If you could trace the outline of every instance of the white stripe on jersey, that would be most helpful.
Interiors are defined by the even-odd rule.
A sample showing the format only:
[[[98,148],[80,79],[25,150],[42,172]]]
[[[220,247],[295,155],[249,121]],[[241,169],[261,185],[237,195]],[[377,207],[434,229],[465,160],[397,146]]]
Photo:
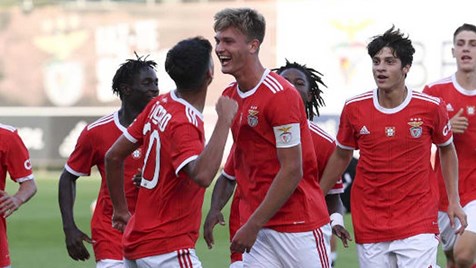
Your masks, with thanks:
[[[277,93],[278,91],[282,91],[283,89],[283,87],[275,78],[268,74],[264,80],[263,82],[273,93]]]
[[[190,109],[190,107],[186,106],[186,115],[190,123],[195,124],[193,125],[198,126],[198,122],[196,112],[195,114],[194,110]]]
[[[7,130],[11,132],[15,132],[16,128],[12,126],[3,124],[0,123],[0,128]]]
[[[94,128],[95,127],[106,124],[114,120],[114,112],[113,114],[107,115],[97,120],[89,125],[88,125],[87,129],[88,131]]]
[[[414,98],[426,101],[431,102],[437,105],[441,104],[440,103],[440,99],[438,97],[434,97],[423,93],[413,91],[413,96]]]
[[[328,141],[331,143],[335,142],[334,141],[334,138],[332,137],[323,130],[315,123],[311,121],[308,121],[308,125],[310,130]]]
[[[452,83],[452,77],[450,76],[445,78],[444,78],[437,81],[431,83],[426,86],[431,87],[435,85],[445,84]]]
[[[364,100],[373,98],[373,92],[371,91],[353,97],[349,99],[345,102],[345,105],[347,105],[351,103]]]

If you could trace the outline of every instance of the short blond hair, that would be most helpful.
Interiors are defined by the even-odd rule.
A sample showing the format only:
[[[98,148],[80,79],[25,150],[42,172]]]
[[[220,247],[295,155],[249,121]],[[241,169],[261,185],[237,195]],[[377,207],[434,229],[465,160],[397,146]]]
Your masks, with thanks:
[[[214,17],[215,21],[214,26],[214,30],[215,32],[224,30],[230,27],[234,27],[245,35],[249,41],[257,39],[261,44],[264,40],[266,24],[264,16],[257,12],[256,10],[248,8],[226,8],[216,13]]]

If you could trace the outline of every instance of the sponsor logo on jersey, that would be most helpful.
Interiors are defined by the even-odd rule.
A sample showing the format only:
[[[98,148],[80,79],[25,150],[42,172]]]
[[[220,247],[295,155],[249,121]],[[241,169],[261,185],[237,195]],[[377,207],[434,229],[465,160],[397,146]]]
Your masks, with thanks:
[[[475,114],[476,110],[475,106],[467,106],[466,109],[467,114],[469,115],[473,115]]]
[[[410,133],[413,138],[417,138],[421,137],[423,131],[421,126],[423,123],[422,119],[420,118],[411,118],[409,123],[407,124],[411,126],[410,131]]]
[[[141,148],[140,148],[136,149],[136,150],[132,152],[131,157],[132,155],[132,158],[136,160],[141,158],[142,152],[141,153]]]
[[[256,107],[251,107],[248,111],[248,118],[247,116],[248,125],[251,127],[255,127],[258,123],[258,119],[257,114],[259,113],[256,109]]]
[[[447,136],[449,133],[451,129],[451,125],[449,121],[448,122],[443,129],[442,133],[443,133],[444,136]]]
[[[385,127],[385,132],[387,137],[394,137],[395,135],[395,127]]]
[[[278,129],[281,132],[280,137],[283,143],[289,143],[292,139],[292,134],[289,130],[291,129],[291,126],[284,126]]]
[[[370,134],[370,133],[366,127],[367,126],[363,126],[360,130],[360,134],[362,135],[366,135]]]
[[[32,169],[32,167],[30,159],[27,159],[24,163],[24,165],[25,169],[30,170]]]
[[[449,102],[446,106],[447,111],[450,112],[454,111],[454,109],[450,103]]]

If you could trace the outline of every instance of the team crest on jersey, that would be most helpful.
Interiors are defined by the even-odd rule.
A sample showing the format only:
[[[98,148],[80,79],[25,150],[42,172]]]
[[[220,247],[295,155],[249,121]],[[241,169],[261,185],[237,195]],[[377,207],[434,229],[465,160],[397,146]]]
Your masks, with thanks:
[[[132,152],[131,157],[132,155],[132,158],[136,160],[141,158],[142,152],[141,153],[141,148],[140,148],[136,149],[136,150]]]
[[[394,137],[395,135],[395,127],[385,127],[385,132],[387,137]]]
[[[254,106],[252,106],[248,111],[248,118],[247,116],[248,125],[251,127],[255,127],[258,123],[258,119],[257,114],[260,112],[256,110],[258,108]]]
[[[417,138],[421,137],[423,130],[421,126],[423,123],[424,122],[420,119],[422,118],[412,118],[411,117],[410,122],[407,123],[411,126],[410,131],[410,133],[413,138]]]
[[[475,115],[476,110],[475,106],[467,106],[466,109],[467,114],[470,115]]]
[[[289,130],[293,127],[289,126],[284,126],[278,129],[281,132],[280,137],[283,143],[289,143],[292,139],[292,134]]]

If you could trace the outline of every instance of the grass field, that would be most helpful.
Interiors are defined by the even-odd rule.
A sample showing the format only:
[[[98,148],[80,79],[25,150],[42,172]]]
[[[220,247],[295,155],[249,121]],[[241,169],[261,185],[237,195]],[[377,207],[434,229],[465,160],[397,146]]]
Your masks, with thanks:
[[[95,267],[94,259],[84,262],[76,262],[69,258],[65,245],[57,197],[59,172],[36,171],[34,175],[37,179],[38,191],[35,197],[8,218],[8,233],[12,263],[12,267],[17,268],[37,267],[60,268]],[[89,221],[91,216],[90,207],[91,202],[96,198],[100,182],[98,175],[83,177],[78,180],[75,208],[75,217],[77,225],[85,232],[89,233]],[[228,227],[217,226],[215,230],[215,248],[208,250],[202,236],[197,243],[197,253],[205,268],[219,268],[228,267]],[[338,252],[339,256],[336,267],[358,267],[354,243],[352,242],[350,248],[344,249],[340,243]],[[211,189],[207,190],[203,208],[204,214],[208,211]],[[10,181],[7,184],[7,191],[12,194],[18,186]],[[346,215],[345,220],[347,227],[351,227],[350,215]],[[442,255],[439,251],[439,264],[445,263]],[[224,212],[227,218],[229,207]],[[90,253],[93,254],[92,249],[88,246]]]

